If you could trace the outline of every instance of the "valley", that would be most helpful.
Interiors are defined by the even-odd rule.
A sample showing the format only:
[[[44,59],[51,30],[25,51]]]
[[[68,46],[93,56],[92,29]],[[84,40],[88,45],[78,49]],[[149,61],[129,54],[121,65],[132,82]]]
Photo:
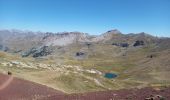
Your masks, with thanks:
[[[139,89],[147,87],[168,87],[170,84],[169,74],[170,70],[170,58],[169,60],[170,53],[170,49],[169,38],[160,38],[149,35],[145,33],[133,34],[124,34],[117,30],[112,30],[98,36],[92,36],[85,33],[75,32],[51,33],[39,33],[18,31],[14,31],[2,30],[0,33],[1,40],[0,63],[0,69],[1,73],[6,73],[9,71],[16,77],[27,80],[42,84],[55,89],[69,94],[72,93],[81,93],[112,90],[129,89],[137,88]],[[110,79],[104,76],[107,73],[115,73],[118,77]]]

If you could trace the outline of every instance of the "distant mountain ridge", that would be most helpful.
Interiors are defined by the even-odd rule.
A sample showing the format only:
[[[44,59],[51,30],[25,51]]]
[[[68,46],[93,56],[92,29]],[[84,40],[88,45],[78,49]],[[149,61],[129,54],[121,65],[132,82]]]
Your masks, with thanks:
[[[76,32],[60,32],[56,33],[46,32],[47,33],[39,32],[26,31],[12,30],[0,30],[0,43],[1,47],[0,49],[7,52],[7,51],[12,52],[20,52],[24,53],[29,51],[32,52],[34,52],[30,50],[35,50],[32,48],[37,48],[35,49],[39,51],[39,49],[41,49],[40,52],[45,46],[49,49],[48,47],[50,47],[50,52],[51,52],[52,49],[51,48],[64,47],[70,47],[70,45],[78,45],[82,44],[87,45],[88,43],[89,47],[91,44],[107,44],[114,45],[120,47],[133,47],[135,43],[136,46],[141,45],[147,45],[154,44],[154,45],[158,44],[158,45],[162,43],[162,42],[169,41],[169,38],[163,39],[165,38],[160,38],[144,33],[144,32],[136,34],[130,33],[132,34],[124,34],[119,31],[120,30],[114,29],[114,30],[110,30],[100,35],[95,35],[97,36],[86,34],[88,33]],[[51,54],[52,53],[46,53],[45,55]],[[41,54],[42,56],[44,55],[42,54]]]

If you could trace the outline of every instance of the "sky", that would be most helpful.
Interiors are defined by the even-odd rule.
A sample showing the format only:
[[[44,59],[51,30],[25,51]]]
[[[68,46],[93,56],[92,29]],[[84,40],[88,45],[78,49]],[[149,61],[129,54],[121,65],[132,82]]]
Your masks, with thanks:
[[[109,30],[116,29],[120,30],[123,33],[134,33],[145,32],[157,36],[166,36],[170,37],[170,0],[0,0],[0,29],[13,29],[26,30],[48,32],[76,31],[83,32],[91,34],[96,35],[103,33]]]

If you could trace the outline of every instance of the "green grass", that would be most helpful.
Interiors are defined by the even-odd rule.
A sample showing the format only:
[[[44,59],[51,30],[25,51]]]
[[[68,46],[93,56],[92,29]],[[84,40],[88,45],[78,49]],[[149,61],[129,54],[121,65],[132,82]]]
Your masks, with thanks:
[[[169,77],[169,71],[167,70],[161,72],[162,67],[169,69],[165,66],[161,66],[161,67],[156,65],[154,66],[149,63],[153,60],[153,62],[159,62],[158,58],[154,59],[149,59],[146,56],[151,53],[149,52],[152,50],[152,46],[147,47],[143,48],[140,48],[136,50],[127,51],[127,55],[126,56],[122,56],[114,57],[114,52],[118,52],[121,50],[113,48],[115,47],[103,45],[102,44],[100,45],[104,47],[97,46],[95,49],[95,54],[91,54],[88,59],[81,60],[77,60],[73,58],[67,53],[58,57],[50,57],[49,59],[45,60],[41,60],[29,58],[22,58],[15,55],[9,55],[5,53],[0,53],[0,62],[7,61],[16,60],[21,61],[27,63],[27,62],[36,63],[54,64],[60,62],[63,64],[70,65],[76,65],[80,66],[84,69],[88,70],[93,69],[100,71],[104,74],[102,75],[94,74],[86,72],[84,72],[72,73],[75,71],[71,68],[66,68],[65,70],[70,72],[67,74],[49,70],[45,69],[20,68],[19,68],[15,66],[11,67],[5,67],[0,65],[0,72],[7,71],[5,72],[10,71],[12,72],[14,76],[35,82],[42,84],[67,93],[76,93],[94,91],[98,91],[111,89],[113,90],[118,89],[140,87],[159,85],[167,86],[170,82]],[[108,79],[103,77],[105,72],[112,72],[118,74],[118,77],[114,79]],[[82,48],[80,47],[76,47],[78,48],[74,48],[69,52],[74,53],[80,49]],[[94,81],[93,79],[97,79],[103,86],[101,86]],[[160,52],[159,57],[162,56]]]

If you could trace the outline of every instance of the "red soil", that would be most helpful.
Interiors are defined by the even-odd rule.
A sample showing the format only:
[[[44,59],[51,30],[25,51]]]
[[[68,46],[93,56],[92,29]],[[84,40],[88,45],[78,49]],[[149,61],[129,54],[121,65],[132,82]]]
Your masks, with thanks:
[[[166,100],[170,100],[170,88],[166,88],[161,90],[157,90],[150,88],[144,88],[142,89],[138,89],[124,90],[110,91],[94,92],[81,94],[77,94],[65,95],[64,97],[62,96],[52,96],[47,98],[43,98],[40,100],[48,100],[46,99],[51,100],[145,100],[147,98],[148,98],[147,100],[151,100],[153,99],[148,99],[150,98],[153,97],[154,99],[152,100]],[[160,97],[165,99],[161,99],[158,97],[156,96],[162,96]]]
[[[57,94],[61,95],[64,93],[55,90],[51,88],[41,85],[31,82],[24,80],[19,79],[14,77],[14,78],[10,75],[6,75],[0,74],[0,100],[29,100],[42,98]]]
[[[150,97],[154,97],[154,99],[152,100],[162,100],[157,97],[157,96],[161,96],[162,97],[166,100],[170,100],[170,88],[165,88],[161,90],[156,90],[152,88],[134,89],[126,90],[108,91],[94,92],[78,94],[65,94],[59,91],[57,91],[51,88],[38,84],[24,80],[19,79],[11,76],[10,75],[6,75],[0,74],[0,100],[146,100],[144,99]]]

